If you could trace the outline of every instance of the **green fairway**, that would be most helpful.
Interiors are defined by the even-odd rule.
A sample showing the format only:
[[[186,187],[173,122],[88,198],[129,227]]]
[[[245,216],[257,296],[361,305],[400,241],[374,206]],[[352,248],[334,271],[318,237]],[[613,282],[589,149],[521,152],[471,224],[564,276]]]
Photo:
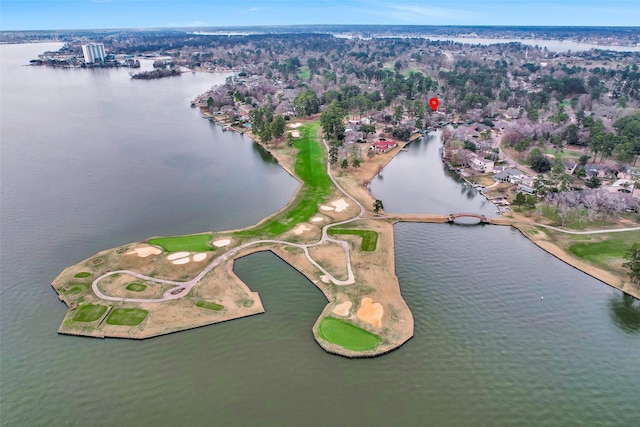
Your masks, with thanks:
[[[103,305],[91,304],[82,305],[78,308],[73,316],[72,320],[78,322],[92,322],[98,320],[104,314],[107,309],[107,307]]]
[[[294,143],[298,151],[294,168],[295,173],[302,181],[302,188],[284,211],[270,218],[263,223],[255,227],[235,233],[235,237],[275,237],[293,228],[298,224],[309,220],[317,211],[319,205],[326,202],[334,190],[333,184],[326,172],[326,166],[324,153],[321,144],[318,140],[317,135],[320,125],[317,121],[308,124],[301,129],[302,138]]]
[[[627,250],[632,246],[632,242],[628,242],[624,239],[612,239],[604,241],[591,243],[578,243],[573,245],[569,248],[572,253],[578,257],[592,262],[598,264],[602,264],[614,258],[622,258],[626,250]]]
[[[378,336],[347,322],[335,318],[325,317],[320,323],[318,329],[318,333],[324,340],[338,345],[346,349],[356,351],[362,351],[374,349],[380,344],[381,338]]]
[[[130,283],[126,286],[126,289],[135,292],[140,292],[144,291],[147,287],[146,285],[140,283],[134,282]]]
[[[201,300],[196,303],[197,308],[198,307],[203,308],[214,311],[220,311],[224,310],[224,306],[219,304],[202,300]]]
[[[361,250],[366,251],[375,251],[377,246],[378,237],[378,233],[374,231],[368,230],[346,229],[339,229],[331,228],[328,230],[328,234],[333,235],[354,235],[362,237]]]
[[[112,325],[131,326],[135,326],[141,323],[145,319],[148,314],[147,310],[136,308],[115,308],[111,313],[106,319],[106,323]]]
[[[179,252],[183,251],[194,252],[201,252],[212,251],[215,249],[208,245],[211,238],[211,234],[200,234],[196,235],[189,235],[169,237],[164,237],[151,239],[147,242],[153,245],[158,245],[168,252]]]
[[[91,276],[91,273],[87,272],[80,272],[76,274],[73,276],[76,278],[87,278]]]

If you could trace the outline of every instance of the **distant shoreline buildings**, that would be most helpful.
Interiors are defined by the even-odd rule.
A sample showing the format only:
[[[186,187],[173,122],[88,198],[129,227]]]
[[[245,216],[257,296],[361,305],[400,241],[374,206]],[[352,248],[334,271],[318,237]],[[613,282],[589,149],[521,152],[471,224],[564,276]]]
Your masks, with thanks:
[[[91,44],[82,45],[82,49],[84,57],[84,61],[88,64],[98,62],[104,62],[106,55],[103,43],[93,43]]]

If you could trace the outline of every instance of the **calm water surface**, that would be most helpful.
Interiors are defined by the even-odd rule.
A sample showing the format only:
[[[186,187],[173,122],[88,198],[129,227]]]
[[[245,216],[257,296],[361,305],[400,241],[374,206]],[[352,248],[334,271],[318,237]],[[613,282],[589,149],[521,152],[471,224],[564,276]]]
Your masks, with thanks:
[[[640,394],[640,304],[545,254],[509,228],[492,226],[403,224],[396,226],[396,268],[405,297],[416,319],[415,337],[395,353],[371,360],[350,360],[326,354],[314,341],[310,329],[327,301],[308,280],[271,253],[256,254],[237,261],[235,271],[263,297],[266,314],[143,341],[87,339],[55,334],[66,310],[49,284],[61,269],[103,249],[147,237],[246,226],[285,205],[297,183],[240,135],[220,132],[187,106],[192,98],[225,76],[198,74],[146,82],[130,81],[126,70],[57,70],[19,66],[47,48],[41,45],[0,46],[2,92],[1,163],[0,425],[222,425],[237,426],[352,425],[627,426],[640,424],[637,398]],[[437,157],[440,142],[437,136],[411,146],[383,171],[383,179],[372,182],[372,189],[389,210],[403,212],[494,211],[493,207],[448,175]]]

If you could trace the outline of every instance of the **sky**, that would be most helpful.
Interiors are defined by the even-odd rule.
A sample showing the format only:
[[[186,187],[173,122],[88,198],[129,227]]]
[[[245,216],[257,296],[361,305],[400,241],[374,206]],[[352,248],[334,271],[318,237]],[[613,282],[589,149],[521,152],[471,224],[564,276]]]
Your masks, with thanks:
[[[331,24],[414,25],[493,25],[528,26],[640,26],[640,0],[439,0],[311,0],[183,0],[0,0],[0,30],[102,29],[111,28],[209,27],[226,26]]]

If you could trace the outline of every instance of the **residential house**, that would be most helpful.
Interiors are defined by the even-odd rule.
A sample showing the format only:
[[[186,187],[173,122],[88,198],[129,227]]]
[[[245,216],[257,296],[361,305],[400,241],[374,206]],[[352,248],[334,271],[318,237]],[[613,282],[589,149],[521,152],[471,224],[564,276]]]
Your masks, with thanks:
[[[520,171],[514,168],[507,168],[500,172],[494,176],[493,179],[498,182],[502,182],[517,183],[528,177]]]
[[[476,154],[472,154],[470,160],[470,165],[473,169],[483,173],[494,173],[494,161],[480,157]]]
[[[371,144],[371,149],[375,151],[377,153],[386,153],[397,146],[398,144],[394,141],[382,139],[378,141]]]
[[[536,190],[535,188],[534,179],[530,178],[527,178],[522,180],[518,183],[518,187],[517,191],[522,192],[528,194],[535,194]]]
[[[565,173],[571,175],[574,173],[577,167],[577,163],[570,161],[565,161],[563,162],[565,169]]]

